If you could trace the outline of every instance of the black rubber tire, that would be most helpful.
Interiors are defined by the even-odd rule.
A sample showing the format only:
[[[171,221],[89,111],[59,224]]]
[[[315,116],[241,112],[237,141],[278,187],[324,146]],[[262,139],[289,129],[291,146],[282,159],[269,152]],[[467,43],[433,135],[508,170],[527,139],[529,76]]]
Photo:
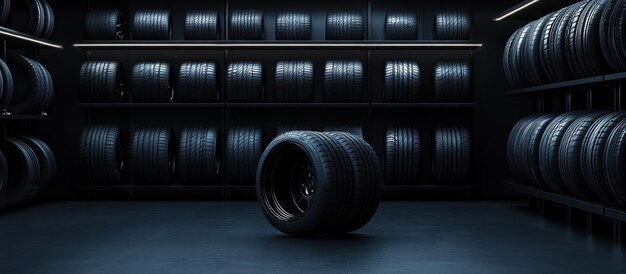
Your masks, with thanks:
[[[469,15],[466,12],[458,10],[451,10],[447,11],[438,12],[435,16],[434,25],[434,40],[469,40],[470,38],[471,24]]]
[[[262,101],[264,97],[264,87],[263,83],[264,75],[262,62],[250,61],[243,62],[236,62],[228,64],[225,87],[226,100],[230,102],[253,102]]]
[[[556,78],[551,80],[555,82],[570,80],[574,78],[574,76],[568,64],[568,57],[567,53],[568,49],[568,35],[567,37],[569,23],[572,17],[582,2],[579,2],[565,9],[561,17],[559,17],[555,26],[555,30],[552,34],[551,41],[548,52],[550,60],[554,67],[553,71],[554,71]]]
[[[357,11],[332,11],[327,13],[326,26],[326,40],[361,40],[365,39],[365,34],[364,19],[361,13]]]
[[[263,10],[245,9],[240,10],[234,10],[231,14],[229,30],[229,40],[263,40],[264,38]]]
[[[187,12],[185,19],[184,31],[186,40],[220,40],[220,20],[219,13],[215,11],[201,10],[196,10]]]
[[[577,59],[582,70],[582,77],[588,77],[606,74],[611,72],[610,68],[603,55],[600,40],[599,30],[603,12],[609,0],[593,0],[585,9],[583,13],[584,24],[578,24],[577,34],[580,38],[575,45],[575,51],[577,55]]]
[[[15,204],[28,201],[34,198],[38,190],[40,178],[40,166],[36,154],[27,144],[20,140],[13,138],[7,138],[6,149],[5,153],[8,172],[8,178],[5,198],[1,203],[6,205]]]
[[[555,60],[556,58],[551,55],[552,48],[556,42],[557,28],[560,23],[563,19],[568,9],[567,7],[550,14],[548,18],[540,39],[539,51],[540,59],[543,70],[545,73],[547,82],[554,82],[558,81],[558,73],[559,67]],[[563,52],[560,52],[556,54],[563,54]]]
[[[359,102],[363,101],[364,69],[363,64],[357,60],[331,60],[326,62],[324,72],[324,102]]]
[[[217,102],[219,99],[219,71],[216,64],[213,62],[187,62],[180,65],[178,73],[177,84],[175,98],[176,102],[189,103],[202,103]]]
[[[516,80],[517,86],[515,87],[524,87],[528,86],[530,82],[524,73],[524,69],[523,52],[525,49],[525,45],[529,35],[533,23],[531,23],[521,28],[518,34],[513,42],[511,52],[512,52],[511,61],[511,65],[510,63],[512,73]]]
[[[548,82],[546,73],[543,68],[541,61],[541,40],[545,27],[551,17],[547,15],[536,21],[536,22],[531,29],[527,40],[525,48],[522,54],[523,58],[524,68],[525,68],[524,72],[528,80],[530,85],[541,85]]]
[[[9,106],[13,96],[13,90],[14,86],[13,81],[13,77],[9,68],[7,64],[0,58],[0,73],[2,76],[2,96],[0,96],[0,111],[7,110],[8,106]]]
[[[610,135],[617,124],[626,118],[626,112],[614,112],[601,117],[593,123],[587,132],[583,140],[580,153],[581,161],[581,167],[583,178],[590,189],[594,192],[595,196],[605,202],[613,205],[617,205],[617,200],[606,176],[604,172],[605,168],[604,156],[607,149],[609,150],[613,148],[606,146]]]
[[[220,161],[219,160],[219,151],[217,130],[213,128],[185,128],[181,133],[179,140],[177,155],[177,173],[181,179],[183,184],[194,185],[214,185],[219,184],[218,177]]]
[[[136,184],[155,185],[161,185],[169,182],[173,173],[175,168],[174,145],[174,136],[169,128],[145,127],[140,127],[135,130],[130,148],[130,166],[133,180]]]
[[[4,25],[9,16],[10,8],[11,4],[10,6],[11,1],[9,0],[4,0],[0,1],[0,25]]]
[[[124,36],[119,10],[111,9],[92,9],[87,12],[85,19],[84,34],[86,40],[122,40]]]
[[[274,87],[275,92],[274,97],[274,102],[313,102],[313,91],[314,77],[313,62],[309,61],[279,61],[276,65]]]
[[[626,163],[626,155],[625,151],[626,147],[626,120],[621,120],[614,128],[610,135],[606,144],[610,149],[606,149],[604,152],[604,171],[610,187],[617,201],[621,205],[626,205],[626,176],[624,167]]]
[[[528,180],[520,162],[522,150],[521,148],[522,142],[522,137],[529,124],[530,124],[536,119],[540,117],[540,115],[531,115],[525,117],[521,119],[515,124],[510,133],[507,144],[507,161],[510,171],[513,173],[514,177],[526,183]]]
[[[45,18],[44,25],[42,33],[42,37],[46,38],[50,38],[54,30],[55,22],[54,11],[53,11],[51,6],[48,1],[44,0],[40,0],[42,4],[43,5]]]
[[[439,184],[462,184],[469,180],[469,176],[471,151],[471,144],[470,135],[466,128],[453,126],[435,128],[433,139],[433,144],[432,169],[435,182]]]
[[[44,30],[45,22],[46,18],[45,13],[44,6],[40,0],[22,0],[20,1],[11,1],[8,23],[9,28],[21,32],[35,36],[41,36]]]
[[[136,10],[133,20],[132,31],[132,38],[135,40],[172,40],[172,21],[170,11],[166,10]]]
[[[364,138],[363,129],[361,126],[325,126],[324,128],[324,132],[336,132],[347,133],[353,135],[362,139]]]
[[[513,67],[514,61],[514,53],[513,48],[514,42],[519,38],[516,38],[520,35],[521,29],[517,29],[508,40],[505,46],[503,57],[503,67],[506,79],[511,87],[516,88],[522,87],[518,76],[515,72]]]
[[[421,155],[421,140],[419,130],[414,127],[399,127],[397,128],[388,128],[386,131],[385,154],[384,163],[385,179],[386,185],[417,185],[419,182]]]
[[[587,112],[569,112],[560,115],[553,119],[546,128],[540,143],[539,152],[539,165],[542,177],[547,188],[552,191],[558,193],[570,193],[565,186],[559,169],[559,165],[558,161],[560,145],[565,132],[574,121],[586,113]]]
[[[626,71],[626,49],[624,49],[626,40],[626,28],[622,25],[625,21],[626,15],[626,2],[619,0],[610,0],[607,4],[601,19],[599,32],[602,51],[605,58],[611,67],[616,71]]]
[[[14,74],[18,69],[27,75],[25,81],[18,81],[17,91],[14,92],[9,106],[8,111],[15,114],[37,114],[46,111],[51,102],[53,95],[53,85],[51,77],[48,71],[38,62],[20,55],[9,55],[8,64],[10,69]],[[21,96],[15,96],[16,93]]]
[[[262,130],[257,128],[248,128],[243,127],[239,128],[231,128],[226,139],[226,168],[228,183],[234,185],[253,185],[257,166],[263,150],[263,139]]]
[[[118,127],[110,125],[97,125],[86,127],[83,131],[80,138],[79,154],[81,177],[85,184],[93,184],[102,185],[119,183],[122,174],[125,170],[125,151],[123,146],[121,130]]]
[[[304,12],[289,11],[279,13],[276,18],[275,28],[275,32],[276,40],[311,40],[312,21],[310,13]]]
[[[293,131],[309,131],[312,129],[308,126],[300,125],[281,125],[283,126],[278,126],[276,129],[276,136],[279,136],[288,132]]]
[[[465,62],[443,62],[435,64],[434,83],[434,92],[433,96],[435,100],[447,102],[461,102],[469,99],[471,88],[471,74],[469,64]]]
[[[524,131],[524,132],[520,140],[521,150],[519,162],[522,168],[522,172],[526,173],[525,178],[533,185],[539,188],[545,188],[545,184],[541,173],[539,159],[539,150],[540,144],[543,134],[550,123],[556,116],[555,114],[547,114],[539,117],[531,122]]]
[[[383,87],[383,97],[386,102],[415,102],[419,100],[421,96],[421,86],[422,88],[420,68],[418,63],[413,61],[390,61],[385,64],[385,71]]]
[[[385,19],[385,40],[417,40],[418,30],[417,16],[415,12],[399,11],[394,12],[387,12]]]
[[[7,162],[3,152],[1,150],[0,152],[0,204],[1,204],[6,194],[6,190],[8,182],[8,173],[9,171],[7,166]]]
[[[592,1],[582,1],[580,6],[575,10],[569,22],[566,30],[567,32],[567,46],[565,46],[568,66],[576,78],[582,78],[586,77],[583,66],[584,64],[583,56],[584,52],[582,48],[583,41],[582,30],[585,24],[586,8],[592,4]]]
[[[18,139],[22,141],[28,145],[33,151],[37,157],[40,168],[40,179],[37,192],[44,189],[51,184],[54,180],[56,176],[57,170],[57,164],[56,157],[51,148],[44,142],[40,139],[30,136],[20,136]]]
[[[172,85],[173,72],[170,67],[170,64],[166,62],[142,62],[134,65],[133,68],[131,82],[131,94],[134,103],[167,103],[172,101],[174,96],[174,89]]]
[[[351,163],[355,181],[353,192],[346,217],[334,224],[334,228],[331,228],[329,232],[334,233],[343,233],[353,231],[359,229],[369,222],[374,215],[378,207],[384,178],[380,161],[372,147],[365,141],[350,134],[333,132],[329,134],[340,146],[346,150]]]
[[[119,62],[115,61],[86,61],[81,67],[79,78],[79,95],[81,102],[92,103],[114,103],[122,101],[124,94],[124,87],[123,82],[125,78],[123,68]]]
[[[584,137],[593,123],[602,116],[607,113],[597,112],[584,115],[574,121],[569,127],[564,134],[560,145],[559,154],[559,168],[563,181],[570,192],[580,197],[590,200],[594,200],[595,196],[586,183],[583,177],[582,170],[582,164],[581,151]]]

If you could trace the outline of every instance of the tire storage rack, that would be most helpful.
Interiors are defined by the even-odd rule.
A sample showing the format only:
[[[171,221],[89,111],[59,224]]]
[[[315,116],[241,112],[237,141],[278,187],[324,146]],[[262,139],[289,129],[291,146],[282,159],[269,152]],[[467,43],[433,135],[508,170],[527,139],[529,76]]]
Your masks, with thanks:
[[[187,10],[172,10],[173,33],[162,30],[160,37],[171,37],[163,40],[135,40],[133,17],[141,10],[158,9],[162,12],[156,16],[168,16],[163,11],[170,7],[162,3],[157,8],[147,1],[128,1],[108,2],[93,0],[87,2],[87,11],[111,9],[118,10],[122,21],[123,39],[100,40],[94,39],[78,42],[73,45],[86,51],[86,61],[114,60],[124,67],[126,93],[132,93],[137,86],[132,81],[133,70],[141,70],[151,62],[171,61],[171,71],[176,71],[172,83],[177,82],[180,62],[213,61],[217,75],[218,99],[210,102],[185,102],[174,95],[174,102],[138,102],[136,95],[125,94],[121,102],[79,102],[77,106],[84,109],[87,127],[95,125],[114,125],[119,128],[122,146],[126,148],[124,165],[138,163],[132,158],[133,135],[146,126],[164,126],[170,128],[175,146],[179,146],[182,132],[190,126],[209,127],[217,132],[216,158],[222,159],[218,167],[218,184],[192,184],[182,179],[180,174],[173,174],[168,182],[138,182],[137,168],[126,168],[115,183],[84,180],[76,186],[92,197],[150,197],[154,195],[226,199],[255,197],[254,181],[243,175],[255,171],[244,168],[233,169],[227,161],[245,161],[226,152],[226,142],[234,142],[245,150],[261,139],[262,149],[280,132],[289,130],[348,131],[360,134],[373,146],[382,162],[385,155],[385,136],[387,128],[418,126],[422,137],[422,162],[419,179],[409,183],[386,183],[384,190],[389,197],[413,197],[417,194],[432,193],[444,194],[449,193],[468,198],[478,189],[476,170],[466,165],[467,178],[457,178],[443,174],[432,174],[430,159],[431,146],[435,146],[436,128],[459,125],[468,130],[456,131],[456,127],[444,127],[443,131],[471,138],[477,135],[473,129],[475,105],[470,94],[466,100],[447,101],[428,99],[409,102],[387,101],[383,99],[383,77],[371,77],[384,74],[384,66],[387,61],[402,59],[420,62],[420,56],[437,55],[430,59],[440,59],[419,66],[423,74],[421,91],[429,95],[434,86],[435,64],[447,61],[464,60],[468,65],[469,93],[474,94],[471,78],[474,51],[483,45],[466,37],[462,40],[433,40],[434,35],[425,26],[435,25],[432,17],[418,13],[419,35],[411,40],[387,40],[383,37],[372,39],[372,24],[384,24],[386,18],[373,19],[373,5],[385,5],[374,0],[351,1],[359,4],[363,20],[363,37],[359,40],[346,40],[338,35],[333,41],[317,36],[319,32],[314,26],[311,40],[273,40],[273,26],[270,34],[265,27],[265,37],[238,34],[241,40],[236,40],[230,20],[234,16],[256,16],[255,12],[246,9],[256,8],[268,14],[261,19],[264,24],[279,22],[274,15],[282,11],[304,10],[296,4],[280,4],[293,7],[273,6],[267,4],[228,0],[198,7],[198,3],[180,4]],[[274,68],[283,60],[314,60],[314,99],[308,102],[278,102],[274,87]],[[325,99],[323,79],[325,62],[319,60],[359,60],[363,66],[363,99],[353,102],[336,102]],[[237,83],[226,76],[231,64],[241,65],[240,71],[255,70],[256,63],[242,61],[259,61],[263,70],[264,98],[237,98],[224,92]],[[195,33],[184,29],[185,16],[198,16],[197,12],[186,12],[200,9],[211,10],[213,16],[217,11],[218,32]],[[324,21],[334,8],[326,9],[322,18],[313,14],[312,21]],[[235,130],[244,130],[246,134],[238,139],[229,135]],[[468,15],[472,15],[470,2],[464,2]],[[162,163],[153,163],[167,169],[164,157]],[[446,118],[429,119],[443,113]],[[335,68],[346,63],[335,62]],[[434,183],[436,175],[441,183]],[[476,149],[471,147],[472,158]],[[203,40],[190,40],[190,36]],[[154,136],[142,131],[144,136]],[[469,148],[464,157],[469,158]],[[237,87],[243,91],[248,87]],[[422,118],[418,123],[414,117]],[[300,32],[293,32],[299,38]]]
[[[38,61],[41,50],[62,49],[63,47],[60,43],[36,36],[31,35],[5,27],[0,27],[0,37],[2,45],[2,50],[1,55],[2,61],[7,62],[8,50],[15,51],[28,58]],[[39,136],[39,122],[50,119],[45,112],[29,114],[21,114],[11,113],[5,109],[2,109],[0,115],[0,149],[6,157],[7,145],[9,137],[18,136]],[[34,196],[27,197],[28,195],[21,198],[17,196],[13,197],[3,196],[4,193],[0,192],[0,209],[17,206],[33,201]],[[41,194],[41,190],[35,194]],[[31,147],[31,142],[27,144]]]
[[[545,124],[532,126],[535,130],[541,130],[554,125],[570,127],[578,117],[582,119],[586,116],[607,117],[605,121],[609,120],[609,115],[614,115],[610,122],[613,127],[622,116],[619,112],[623,111],[624,95],[623,87],[626,82],[626,72],[614,73],[617,69],[607,74],[597,73],[593,76],[580,77],[572,76],[565,81],[545,80],[540,84],[528,84],[506,92],[507,96],[526,98],[529,104],[530,119],[536,118],[538,122],[542,117],[554,121],[549,125]],[[572,194],[571,186],[568,190],[555,191],[560,187],[551,185],[546,176],[545,169],[542,165],[540,173],[535,167],[535,175],[528,175],[540,179],[522,180],[517,179],[512,181],[506,182],[512,190],[528,196],[529,207],[544,216],[557,217],[562,218],[568,226],[584,225],[588,234],[600,231],[613,234],[614,242],[622,243],[626,241],[626,209],[623,205],[611,204],[602,201],[594,195],[583,198],[584,194]],[[590,158],[592,152],[588,148],[584,158],[582,155],[586,140],[597,138],[586,133],[584,139],[577,140],[581,143],[581,160]],[[558,179],[562,184],[568,185],[572,178],[566,179],[562,172],[561,154],[559,157],[555,173],[564,179]],[[596,127],[607,127],[599,122],[603,122],[595,118],[593,125],[599,125]],[[543,154],[539,151],[539,161],[549,162],[551,158],[541,158]],[[544,134],[539,150],[543,150],[546,138]],[[562,154],[564,145],[560,144],[556,152]],[[572,136],[567,129],[564,134],[563,139]],[[584,182],[582,174],[573,179]],[[570,1],[571,6],[580,5],[581,2]],[[527,0],[517,5],[524,5],[533,1]],[[518,169],[528,167],[512,168],[513,173]],[[532,183],[545,185],[541,188]],[[574,115],[571,117],[565,117],[569,113]],[[582,165],[576,160],[574,165]],[[516,16],[514,20],[518,20],[521,16]],[[596,56],[595,60],[603,59]],[[563,128],[557,130],[563,133]],[[557,138],[551,137],[551,142]],[[564,116],[557,116],[563,112]],[[541,183],[536,183],[532,181],[541,181]],[[611,69],[606,68],[605,73]],[[502,14],[507,14],[512,9]],[[539,141],[534,142],[539,146]],[[547,18],[551,15],[547,15],[543,18]],[[598,54],[597,50],[592,54]],[[519,124],[524,123],[521,119]],[[572,151],[568,149],[568,154]],[[509,157],[509,162],[513,161]],[[593,1],[589,3],[597,3]],[[581,58],[577,56],[573,58]],[[525,183],[521,181],[529,181]]]

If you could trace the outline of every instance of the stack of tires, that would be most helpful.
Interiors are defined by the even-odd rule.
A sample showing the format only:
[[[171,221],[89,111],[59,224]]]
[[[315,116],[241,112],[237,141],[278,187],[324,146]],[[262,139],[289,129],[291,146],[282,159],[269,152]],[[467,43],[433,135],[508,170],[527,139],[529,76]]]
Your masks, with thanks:
[[[552,114],[528,116],[519,121],[512,130],[508,142],[507,152],[509,165],[513,173],[524,182],[539,188],[592,200],[598,200],[615,205],[626,205],[626,191],[623,171],[623,167],[626,163],[626,154],[623,148],[626,144],[626,112],[594,112],[580,111],[566,113],[559,115]]]
[[[40,63],[32,59],[19,55],[10,54],[7,63],[0,59],[0,110],[13,114],[38,114],[46,112],[52,101],[54,93],[53,81],[52,77],[46,68]]]
[[[364,70],[362,62],[357,60],[330,60],[332,61],[327,61],[324,70],[324,78],[323,82],[324,90],[324,102],[359,102],[363,101],[364,74]]]
[[[16,1],[4,0],[0,2],[0,24],[5,25],[11,29],[31,35],[47,38],[51,37],[55,24],[55,20],[54,13],[51,6],[47,0],[26,0]]]
[[[56,174],[57,167],[55,155],[47,144],[40,139],[30,136],[19,136],[15,138],[7,138],[6,143],[6,149],[0,152],[0,205],[14,205],[30,201],[36,198],[41,193],[48,188],[49,184],[53,181]]]
[[[626,34],[621,26],[622,19],[626,14],[626,9],[621,7],[625,4],[620,0],[584,0],[543,17],[528,24],[515,32],[509,39],[505,47],[503,64],[506,78],[513,87],[525,87],[601,75],[609,73],[626,71],[626,53],[621,49],[626,46],[623,41]]]

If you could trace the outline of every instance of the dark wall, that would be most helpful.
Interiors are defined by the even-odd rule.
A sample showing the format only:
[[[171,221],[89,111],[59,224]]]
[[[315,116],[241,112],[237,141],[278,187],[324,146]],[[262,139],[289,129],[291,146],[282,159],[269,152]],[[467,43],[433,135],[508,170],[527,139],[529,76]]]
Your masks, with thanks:
[[[485,44],[473,54],[473,68],[474,100],[479,106],[473,111],[449,109],[421,110],[375,110],[371,113],[373,124],[367,124],[368,111],[359,109],[339,110],[275,110],[241,109],[229,112],[229,122],[233,125],[263,125],[267,143],[272,138],[277,126],[287,123],[302,123],[320,131],[324,124],[347,125],[361,125],[377,151],[382,154],[384,127],[400,124],[419,125],[425,140],[426,158],[428,153],[430,129],[439,124],[465,124],[473,131],[474,161],[473,165],[474,181],[481,186],[481,195],[486,198],[504,198],[510,195],[503,182],[510,176],[506,163],[505,148],[508,132],[518,118],[527,113],[527,103],[524,99],[505,97],[504,92],[508,89],[502,69],[502,52],[507,39],[524,21],[493,22],[495,15],[512,5],[509,1],[426,1],[372,0],[372,15],[369,36],[376,41],[383,38],[383,23],[385,10],[413,10],[418,13],[420,25],[419,39],[432,39],[432,22],[435,10],[454,7],[472,10],[473,38]],[[224,69],[224,51],[97,51],[88,56],[83,50],[72,47],[72,43],[83,40],[82,29],[84,15],[88,6],[116,8],[123,12],[123,22],[128,27],[131,11],[141,8],[157,8],[170,9],[173,14],[175,39],[182,39],[182,27],[185,11],[191,9],[220,9],[221,27],[225,28],[224,1],[196,1],[192,0],[162,1],[135,0],[131,1],[92,1],[77,5],[68,1],[52,1],[56,17],[56,28],[52,39],[65,44],[64,50],[46,50],[41,53],[41,61],[51,72],[55,81],[55,99],[50,113],[52,120],[41,123],[41,135],[53,148],[59,160],[59,178],[54,193],[61,198],[82,197],[72,186],[80,182],[78,166],[78,140],[87,118],[87,111],[76,106],[78,99],[78,75],[81,63],[86,59],[112,59],[122,61],[128,75],[133,63],[144,60],[166,60],[176,65],[183,61],[199,59],[214,60]],[[207,124],[222,127],[224,110],[182,110],[178,109],[140,110],[89,110],[89,121],[116,121],[127,133],[138,125],[151,124],[169,125],[180,128],[184,125]],[[231,0],[229,9],[244,8],[264,9],[266,39],[274,39],[273,24],[277,12],[283,10],[309,10],[313,18],[313,39],[323,40],[325,15],[328,10],[359,10],[367,17],[368,4],[366,0],[352,1],[253,1]],[[382,67],[386,59],[409,59],[418,61],[424,74],[425,90],[431,90],[432,70],[435,62],[460,59],[471,60],[469,51],[397,51],[373,51],[371,56],[370,85],[367,90],[371,93],[373,102],[380,101],[380,88],[382,84]],[[320,79],[326,59],[355,59],[365,61],[367,53],[359,50],[339,51],[318,50],[305,52],[292,50],[269,51],[231,50],[228,54],[229,60],[264,60],[266,76],[266,90],[271,90],[274,64],[277,60],[303,58],[314,61],[316,78]],[[317,98],[321,98],[321,84],[315,87]],[[428,173],[429,165],[423,164],[422,173]]]

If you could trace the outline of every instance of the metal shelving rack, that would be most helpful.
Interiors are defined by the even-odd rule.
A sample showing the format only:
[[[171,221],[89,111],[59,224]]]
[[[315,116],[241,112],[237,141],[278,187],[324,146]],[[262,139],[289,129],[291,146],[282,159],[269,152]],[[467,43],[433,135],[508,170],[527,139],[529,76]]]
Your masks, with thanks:
[[[82,41],[74,43],[74,47],[85,50],[89,59],[92,51],[103,51],[112,52],[125,50],[144,51],[215,50],[224,52],[223,65],[230,62],[229,53],[236,50],[265,50],[270,51],[290,49],[295,50],[361,50],[366,56],[364,64],[367,68],[371,67],[371,55],[373,50],[424,50],[447,51],[465,51],[469,53],[470,67],[472,67],[474,51],[482,47],[482,42],[473,40],[422,40],[406,41],[384,40],[369,40],[371,30],[372,6],[371,0],[367,0],[368,6],[366,39],[357,41],[328,41],[324,40],[288,41],[254,40],[255,41],[228,40],[228,27],[223,26],[225,40],[209,41],[167,40],[152,41],[147,40],[97,41]],[[378,109],[425,110],[459,110],[472,115],[477,105],[473,103],[446,103],[440,102],[396,103],[372,102],[371,87],[367,83],[364,93],[367,98],[367,102],[351,103],[238,103],[225,102],[201,104],[193,103],[160,103],[156,104],[138,103],[78,103],[77,106],[84,109],[88,117],[90,112],[111,109],[126,109],[131,113],[145,109],[221,109],[224,117],[223,126],[219,131],[221,143],[224,144],[225,134],[229,128],[231,112],[236,110],[277,109],[351,109],[367,111],[368,128],[372,125],[372,111]],[[254,191],[254,186],[228,185],[223,164],[220,173],[220,184],[207,186],[186,186],[180,185],[158,186],[140,186],[132,183],[132,175],[130,184],[105,186],[79,185],[78,188],[89,192],[98,191],[127,191],[130,195],[136,191],[167,190],[193,190],[220,191],[225,199],[230,199],[232,191]],[[455,192],[465,193],[468,198],[480,187],[476,183],[476,174],[471,174],[471,179],[468,185],[451,186],[447,185],[425,185],[385,186],[385,193],[396,192],[426,191]],[[224,0],[225,7],[221,14],[229,14],[229,0]],[[220,90],[224,90],[224,81],[220,81],[222,85]],[[225,155],[222,149],[222,160]],[[474,132],[471,137],[477,136]]]

